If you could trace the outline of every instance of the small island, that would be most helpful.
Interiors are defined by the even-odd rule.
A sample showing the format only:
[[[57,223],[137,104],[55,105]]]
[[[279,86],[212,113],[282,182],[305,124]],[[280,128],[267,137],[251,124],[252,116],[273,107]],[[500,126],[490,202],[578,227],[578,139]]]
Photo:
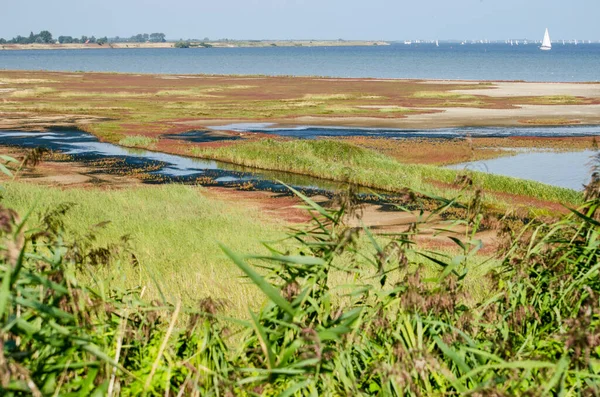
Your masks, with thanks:
[[[226,39],[210,40],[209,38],[168,40],[164,33],[141,33],[127,38],[106,36],[98,38],[84,35],[80,37],[66,36],[54,37],[51,32],[46,30],[36,34],[30,32],[29,36],[17,36],[11,39],[0,38],[0,50],[45,50],[68,49],[92,49],[111,48],[115,49],[138,48],[230,48],[253,47],[307,47],[348,46],[367,46],[390,45],[389,42],[378,40],[345,40],[341,39],[333,40],[312,40],[308,39],[298,40],[240,40]]]

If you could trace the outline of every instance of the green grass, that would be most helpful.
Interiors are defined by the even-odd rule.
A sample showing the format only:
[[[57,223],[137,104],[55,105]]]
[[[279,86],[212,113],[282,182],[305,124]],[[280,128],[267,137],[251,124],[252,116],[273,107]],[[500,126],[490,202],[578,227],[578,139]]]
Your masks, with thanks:
[[[125,130],[119,122],[111,121],[107,121],[109,122],[104,122],[86,125],[80,125],[79,128],[85,131],[93,134],[105,141],[113,143],[117,143],[126,138]]]
[[[215,95],[210,95],[208,94],[222,92],[226,90],[242,90],[256,88],[255,86],[249,85],[231,85],[229,86],[218,86],[214,87],[194,88],[183,90],[163,90],[159,91],[154,95],[159,96],[196,96],[201,97],[206,96],[210,97]]]
[[[391,191],[399,191],[405,187],[440,194],[450,195],[453,191],[452,187],[435,187],[435,181],[450,185],[461,172],[434,166],[424,165],[403,164],[385,155],[344,142],[327,140],[300,140],[288,141],[262,140],[253,142],[246,142],[219,148],[193,149],[192,153],[197,156],[210,158],[258,168],[298,173],[338,181],[349,181],[363,186]],[[568,189],[555,187],[536,182],[514,178],[476,172],[470,172],[471,177],[484,189],[497,192],[522,195],[538,199],[574,205],[582,202],[581,193]]]
[[[423,99],[445,99],[468,100],[473,100],[478,98],[473,95],[462,94],[453,92],[439,91],[419,91],[415,93],[414,92],[413,97]]]
[[[119,141],[119,145],[123,146],[132,147],[145,148],[149,149],[153,148],[158,141],[158,139],[139,135],[131,135],[133,136],[128,136],[124,138]]]
[[[174,185],[129,188],[121,190],[77,189],[62,190],[17,182],[4,184],[3,205],[24,214],[32,210],[30,225],[34,225],[49,211],[65,203],[74,203],[73,207],[65,214],[65,236],[68,240],[81,241],[93,230],[97,232],[94,247],[104,246],[127,234],[131,239],[131,250],[142,265],[138,268],[117,266],[98,270],[98,277],[113,280],[113,285],[122,288],[131,288],[141,284],[147,288],[146,296],[149,300],[158,298],[160,294],[155,281],[166,296],[182,298],[184,302],[190,303],[207,296],[227,300],[230,304],[228,313],[247,318],[246,307],[258,295],[256,288],[237,279],[242,274],[224,255],[217,243],[221,243],[238,252],[266,253],[259,242],[277,240],[285,236],[288,226],[281,221],[257,217],[252,209],[206,197],[201,187]],[[344,273],[331,272],[331,288],[351,282]],[[483,296],[485,286],[477,283],[477,272],[469,276],[469,284],[477,296]],[[358,246],[367,249],[371,243],[363,235],[357,242]],[[107,225],[99,229],[93,226],[109,220]],[[433,272],[435,265],[427,262],[427,271]],[[399,275],[393,274],[389,278],[394,281]]]
[[[410,109],[405,107],[383,107],[378,109],[379,112],[384,113],[409,113],[414,111],[414,109]]]
[[[58,93],[58,98],[100,98],[119,99],[136,98],[151,97],[156,95],[152,93],[136,92],[129,92],[125,91],[117,92],[99,92],[69,91]]]
[[[578,211],[548,224],[535,219],[523,230],[504,224],[514,234],[497,254],[500,262],[484,268],[475,260],[482,242],[473,237],[485,215],[476,203],[465,208],[467,217],[454,219],[470,231],[455,239],[457,252],[445,256],[443,252],[419,249],[416,240],[439,213],[435,211],[416,227],[385,240],[371,238],[367,230],[367,244],[355,244],[360,230],[345,225],[343,220],[352,200],[344,200],[341,209],[327,209],[300,195],[314,213],[313,222],[289,237],[294,242],[281,252],[272,249],[269,256],[244,255],[223,244],[223,252],[261,295],[245,297],[250,313],[240,319],[218,299],[208,297],[188,306],[174,296],[146,302],[143,283],[128,291],[120,288],[95,270],[104,266],[83,236],[74,246],[63,230],[64,214],[48,218],[35,230],[32,218],[23,226],[14,212],[1,208],[0,246],[6,251],[0,258],[0,324],[5,342],[0,346],[3,362],[0,394],[10,397],[25,395],[106,395],[299,396],[316,395],[374,396],[539,395],[600,395],[600,352],[598,308],[600,259],[598,248],[600,199],[589,189],[590,200]],[[467,276],[472,273],[479,284],[489,287],[486,296],[474,296]],[[332,285],[332,275],[345,274],[346,285]],[[80,277],[82,268],[95,274],[94,281]],[[423,269],[424,257],[435,263],[434,269]]]
[[[56,80],[44,79],[36,79],[22,78],[0,77],[0,84],[39,84],[50,83],[54,83],[58,82]]]
[[[552,96],[542,96],[534,97],[532,100],[533,103],[547,105],[569,105],[582,104],[586,102],[583,99],[578,97],[567,95],[556,95]]]
[[[308,100],[321,100],[319,101],[328,100],[346,100],[353,99],[357,97],[357,95],[353,94],[347,94],[342,93],[338,94],[305,94],[303,98],[301,99]]]
[[[23,98],[36,97],[47,94],[57,91],[53,88],[47,87],[37,87],[31,88],[23,89],[11,92],[11,97]]]
[[[254,288],[238,280],[239,273],[218,247],[218,242],[245,252],[261,252],[260,240],[278,239],[283,236],[283,223],[257,216],[256,211],[205,197],[202,188],[174,185],[131,188],[124,190],[74,189],[64,190],[21,183],[6,183],[3,205],[18,210],[22,215],[33,208],[33,223],[49,210],[63,203],[75,203],[74,207],[65,215],[65,228],[70,239],[79,240],[87,234],[92,226],[105,221],[111,222],[99,231],[96,246],[105,245],[123,235],[128,235],[132,238],[131,247],[141,264],[139,269],[129,267],[108,269],[104,277],[113,277],[116,284],[122,287],[131,287],[140,283],[148,288],[147,296],[151,299],[159,295],[152,278],[156,279],[166,294],[178,295],[188,303],[207,296],[226,298],[231,302],[233,312],[244,311],[249,298],[255,293]]]

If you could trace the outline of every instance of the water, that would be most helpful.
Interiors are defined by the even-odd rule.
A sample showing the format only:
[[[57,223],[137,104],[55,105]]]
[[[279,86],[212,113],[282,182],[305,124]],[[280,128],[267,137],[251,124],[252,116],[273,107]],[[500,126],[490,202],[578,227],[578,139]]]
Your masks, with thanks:
[[[314,139],[320,137],[338,137],[361,136],[394,139],[417,138],[444,138],[449,139],[469,136],[476,137],[503,137],[518,136],[541,137],[579,137],[600,135],[600,126],[587,126],[583,125],[542,127],[461,127],[423,130],[411,129],[367,128],[311,126],[280,126],[270,123],[238,123],[221,126],[211,127],[212,129],[242,132],[257,132],[304,139]],[[597,153],[592,151],[570,152],[558,152],[538,150],[490,160],[478,161],[450,166],[454,169],[468,169],[537,181],[551,185],[578,190],[582,190],[584,184],[589,182],[591,171],[590,158]],[[521,151],[515,148],[515,152]]]
[[[153,183],[167,183],[171,182],[192,183],[230,187],[251,186],[256,189],[283,192],[289,191],[281,182],[300,189],[309,194],[322,194],[343,188],[342,184],[307,176],[271,171],[265,171],[213,161],[144,150],[130,149],[107,143],[100,142],[92,135],[76,130],[64,130],[45,132],[0,131],[0,145],[28,148],[44,147],[51,150],[69,155],[76,161],[87,163],[108,159],[117,159],[122,161],[122,165],[96,163],[107,172],[125,172],[132,169],[147,170],[150,176],[146,181]]]
[[[533,152],[523,153],[508,157],[503,157],[490,160],[477,161],[450,166],[453,169],[466,169],[532,180],[556,186],[577,190],[582,190],[585,184],[589,183],[591,175],[591,170],[593,163],[593,159],[598,153],[594,151],[566,152],[535,151]]]
[[[459,138],[468,136],[477,137],[508,137],[515,136],[538,137],[577,137],[596,136],[600,135],[600,126],[591,125],[580,125],[532,127],[460,127],[433,129],[404,129],[382,128],[341,127],[319,126],[281,126],[271,123],[237,123],[219,126],[210,126],[212,130],[264,133],[296,138],[313,139],[319,137],[340,137],[361,136],[396,139],[405,138]]]
[[[551,51],[540,51],[535,44],[512,46],[504,44],[469,44],[465,45],[442,43],[437,48],[434,44],[349,47],[276,47],[254,48],[168,49],[121,49],[0,51],[0,69],[16,70],[93,71],[144,73],[197,74],[203,73],[220,74],[306,75],[342,77],[449,79],[551,81],[599,81],[600,44],[562,45],[556,43]]]
[[[143,150],[124,148],[116,145],[100,142],[92,135],[76,130],[60,130],[51,132],[0,131],[0,145],[32,148],[41,146],[70,155],[74,160],[87,162],[109,158],[116,158],[124,161],[122,169],[105,166],[105,172],[117,172],[133,168],[142,169],[150,169],[149,173],[157,178],[151,178],[149,182],[159,183],[180,182],[235,187],[250,184],[256,189],[284,192],[289,190],[278,181],[298,188],[309,194],[326,194],[344,187],[338,183],[312,177],[281,172],[260,170],[218,162]],[[448,167],[455,169],[468,169],[533,180],[556,186],[579,190],[589,181],[591,165],[591,157],[598,152],[590,151],[560,153],[549,151],[534,151],[496,159],[466,163]],[[361,193],[370,193],[368,189]]]

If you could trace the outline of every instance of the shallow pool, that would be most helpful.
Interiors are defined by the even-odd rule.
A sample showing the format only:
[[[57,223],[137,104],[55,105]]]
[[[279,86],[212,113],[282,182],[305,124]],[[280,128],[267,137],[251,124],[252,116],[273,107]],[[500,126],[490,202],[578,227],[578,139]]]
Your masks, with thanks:
[[[307,139],[313,139],[319,137],[345,137],[358,136],[395,139],[410,138],[458,138],[470,136],[475,137],[509,137],[513,136],[534,137],[573,137],[600,136],[600,126],[591,125],[541,126],[488,127],[462,127],[431,129],[412,129],[378,128],[348,127],[301,125],[297,126],[285,126],[272,123],[236,123],[227,125],[211,126],[211,130],[224,131],[231,131],[252,133],[252,132]]]
[[[589,182],[593,169],[598,163],[598,151],[585,150],[587,151],[572,152],[533,151],[489,160],[475,161],[451,166],[447,168],[458,169],[466,169],[537,181],[551,185],[578,190],[582,190],[585,184]]]

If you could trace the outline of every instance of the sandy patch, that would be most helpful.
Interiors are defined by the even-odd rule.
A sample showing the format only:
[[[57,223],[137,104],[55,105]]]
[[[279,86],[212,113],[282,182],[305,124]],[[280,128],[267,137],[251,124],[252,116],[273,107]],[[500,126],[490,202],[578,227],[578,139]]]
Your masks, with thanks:
[[[353,227],[361,227],[364,225],[377,232],[395,233],[404,232],[410,224],[414,223],[417,219],[416,215],[410,212],[392,211],[382,211],[381,206],[370,204],[364,204],[359,207],[358,216],[351,217],[346,219],[349,225]]]
[[[231,189],[214,187],[209,187],[204,190],[206,196],[231,202],[257,211],[262,215],[272,219],[279,219],[291,224],[307,224],[312,218],[307,211],[297,207],[303,204],[297,197],[281,196],[271,192],[255,191],[239,191]],[[361,228],[365,226],[376,234],[392,234],[406,232],[407,228],[418,219],[415,213],[399,211],[384,211],[380,205],[370,204],[363,204],[358,207],[355,215],[346,217],[345,221],[348,226]],[[448,229],[448,222],[440,219],[432,219],[425,227],[421,228],[416,240],[422,248],[439,248],[448,249],[456,248],[456,244],[447,237],[454,233],[439,233],[437,229]],[[484,244],[484,252],[494,252],[497,246],[495,232],[482,232],[477,234],[477,238],[483,239]],[[323,196],[315,196],[310,199],[324,207],[331,207],[331,200]],[[461,232],[461,228],[454,228],[456,232]]]
[[[535,96],[577,96],[591,98],[600,98],[600,84],[591,83],[587,84],[571,83],[534,83],[512,82],[494,82],[490,88],[482,88],[475,91],[471,90],[453,90],[452,92],[463,94],[472,94],[483,95],[491,97],[512,97]],[[472,84],[479,84],[476,81]],[[430,84],[435,82],[426,82]]]
[[[206,187],[203,191],[206,196],[230,202],[237,206],[241,205],[253,209],[269,219],[278,219],[293,224],[300,224],[308,222],[311,218],[307,211],[296,207],[302,203],[296,197],[284,196],[271,192],[261,191],[242,191],[228,188],[218,187]]]
[[[406,113],[403,118],[353,117],[332,117],[304,116],[291,119],[269,121],[282,125],[312,125],[366,127],[393,128],[420,128],[424,129],[466,126],[509,126],[524,125],[518,120],[543,118],[554,119],[568,119],[581,124],[600,124],[600,105],[521,105],[520,107],[509,109],[451,108],[428,108],[436,113],[419,114]]]
[[[50,161],[44,160],[33,168],[26,168],[22,170],[17,174],[16,179],[23,182],[33,183],[46,186],[73,187],[87,188],[98,187],[120,188],[140,185],[141,181],[139,179],[129,176],[107,174],[95,168],[87,166],[80,162],[60,161]],[[28,150],[0,146],[0,155],[7,155],[19,160],[23,159]]]
[[[48,185],[80,185],[85,184],[91,182],[91,178],[85,175],[74,173],[75,174],[70,174],[52,175],[35,178],[35,182],[38,183]]]
[[[453,85],[457,84],[464,85],[479,85],[480,83],[479,81],[467,80],[429,80],[425,81],[422,81],[419,83],[424,84],[447,85]],[[468,92],[472,92],[470,91],[465,91]]]
[[[392,83],[402,81],[414,81],[414,79],[385,79],[363,78],[343,78],[343,81],[356,82],[390,82]],[[315,78],[314,81],[329,81],[338,82],[342,79],[340,78]]]
[[[107,120],[107,118],[101,117],[82,115],[49,115],[45,116],[23,112],[13,112],[9,113],[0,113],[0,129],[36,130],[57,127],[75,127]]]
[[[398,120],[399,125],[412,126],[427,128],[433,125],[437,127],[448,127],[460,125],[474,126],[517,125],[521,119],[546,117],[551,118],[566,118],[589,124],[600,124],[600,105],[554,105],[550,106],[536,105],[522,105],[518,108],[506,109],[449,108],[439,109],[443,112],[428,114],[409,114],[405,120]]]

